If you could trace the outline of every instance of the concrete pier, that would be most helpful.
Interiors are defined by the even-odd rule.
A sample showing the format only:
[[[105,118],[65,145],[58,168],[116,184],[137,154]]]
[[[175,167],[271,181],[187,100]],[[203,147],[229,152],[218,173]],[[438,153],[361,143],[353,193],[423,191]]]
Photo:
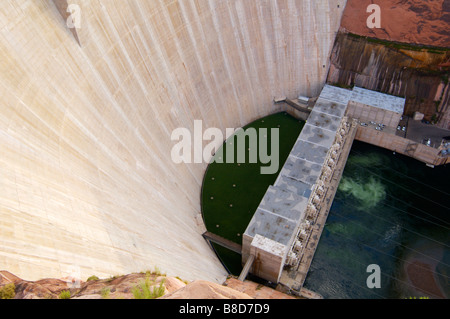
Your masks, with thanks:
[[[387,149],[400,154],[411,157],[430,166],[435,166],[444,165],[450,163],[450,156],[442,156],[441,151],[444,148],[428,146],[420,142],[396,135],[395,131],[378,131],[371,127],[367,127],[359,126],[357,132],[355,139],[363,142]]]

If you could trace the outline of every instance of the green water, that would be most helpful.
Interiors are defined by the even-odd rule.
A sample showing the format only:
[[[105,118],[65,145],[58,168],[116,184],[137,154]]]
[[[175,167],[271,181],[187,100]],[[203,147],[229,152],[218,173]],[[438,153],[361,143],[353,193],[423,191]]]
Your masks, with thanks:
[[[305,123],[296,119],[285,112],[280,112],[257,120],[245,126],[244,129],[253,128],[257,130],[257,137],[261,139],[261,133],[267,136],[269,155],[273,151],[272,144],[272,129],[278,130],[279,134],[278,148],[279,154],[279,164],[277,172],[273,174],[261,174],[261,168],[267,166],[259,159],[255,164],[248,160],[243,163],[234,162],[230,163],[226,162],[222,163],[212,162],[208,167],[203,182],[201,200],[203,217],[207,230],[236,243],[242,244],[242,236],[269,186],[274,184],[283,166]],[[213,243],[212,245],[217,255],[229,272],[235,275],[239,275],[242,269],[241,260],[241,255]],[[228,147],[234,148],[234,154],[238,154],[238,150],[235,137],[231,137],[217,152],[213,158],[221,157],[225,159]],[[251,158],[246,150],[246,159]]]
[[[279,132],[279,142],[277,146],[279,153],[279,163],[277,172],[273,174],[261,174],[261,167],[268,166],[259,160],[254,163],[250,163],[247,150],[246,160],[243,164],[236,161],[220,163],[213,162],[209,165],[204,178],[201,199],[203,217],[206,227],[209,231],[239,244],[242,243],[242,236],[246,228],[269,186],[274,183],[304,125],[304,121],[299,121],[285,112],[280,112],[257,120],[244,127],[244,129],[253,128],[257,130],[256,134],[259,139],[261,132],[267,135],[268,149],[272,150],[271,140],[273,128]],[[235,137],[230,137],[227,141],[217,152],[215,156],[224,158],[228,147],[234,148],[234,154],[238,153]],[[267,130],[260,132],[260,128]],[[235,259],[235,254],[230,254]],[[240,268],[240,256],[238,262]]]
[[[363,143],[355,142],[353,147],[308,275],[305,282],[305,287],[317,292],[327,298],[421,298],[447,298],[450,294],[450,186],[450,167],[430,168],[415,160]],[[380,265],[381,273],[381,288],[368,288],[366,282],[369,274],[366,267],[372,264]],[[409,266],[413,261],[420,262],[414,269]],[[407,268],[414,271],[414,276],[408,276]]]

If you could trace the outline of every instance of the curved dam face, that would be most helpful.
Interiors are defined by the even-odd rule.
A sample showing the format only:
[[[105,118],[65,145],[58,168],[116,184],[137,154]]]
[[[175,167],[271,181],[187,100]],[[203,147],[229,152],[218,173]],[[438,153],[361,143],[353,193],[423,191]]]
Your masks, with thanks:
[[[171,159],[171,132],[181,126],[193,131],[194,120],[203,120],[203,127],[238,128],[258,118],[281,110],[271,101],[278,96],[318,95],[326,80],[330,53],[346,1],[325,0],[311,1],[289,0],[227,1],[85,0],[61,1],[3,0],[0,4],[0,217],[0,267],[28,280],[77,274],[84,280],[91,275],[106,276],[149,270],[157,267],[163,272],[188,280],[199,279],[221,281],[227,273],[203,238],[196,218],[200,212],[200,188],[207,164],[176,164]],[[62,13],[69,4],[79,9],[79,28],[71,31]]]

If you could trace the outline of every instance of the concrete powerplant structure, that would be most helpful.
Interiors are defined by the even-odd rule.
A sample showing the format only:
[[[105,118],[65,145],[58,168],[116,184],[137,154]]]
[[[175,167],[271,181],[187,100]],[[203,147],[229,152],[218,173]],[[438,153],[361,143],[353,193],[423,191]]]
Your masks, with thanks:
[[[345,115],[352,92],[344,89],[326,85],[318,98],[305,126],[299,136],[274,185],[269,187],[247,228],[243,236],[242,259],[243,264],[254,264],[243,268],[262,278],[275,283],[281,283],[299,292],[302,284],[291,284],[282,279],[282,272],[286,266],[298,268],[309,236],[321,210],[328,187],[338,162],[345,165],[348,153],[341,156],[341,152],[353,143],[355,128],[351,129],[352,123]]]
[[[171,159],[171,131],[180,127],[192,130],[195,120],[202,120],[205,127],[237,127],[284,108],[272,102],[275,96],[317,96],[324,86],[329,66],[329,58],[346,0],[258,0],[208,0],[200,1],[164,0],[2,0],[0,4],[0,226],[0,267],[28,280],[76,274],[84,279],[91,275],[106,276],[159,268],[163,271],[190,280],[199,278],[220,283],[228,273],[202,237],[199,196],[203,177],[207,164],[176,164]]]
[[[376,123],[384,127],[396,129],[399,124],[404,112],[405,102],[405,98],[397,97],[357,87],[353,87],[351,99],[348,106],[347,113],[349,117],[358,119],[361,122],[366,124],[371,122]]]
[[[248,272],[274,283],[280,284],[291,293],[302,294],[302,287],[306,277],[336,192],[352,145],[360,125],[364,127],[369,126],[361,120],[368,120],[379,131],[389,128],[395,130],[404,111],[405,99],[357,87],[349,90],[329,85],[325,85],[312,110],[302,131],[299,136],[274,185],[269,187],[243,235],[242,255],[243,271],[239,279],[244,279]],[[373,120],[382,121],[377,123]]]

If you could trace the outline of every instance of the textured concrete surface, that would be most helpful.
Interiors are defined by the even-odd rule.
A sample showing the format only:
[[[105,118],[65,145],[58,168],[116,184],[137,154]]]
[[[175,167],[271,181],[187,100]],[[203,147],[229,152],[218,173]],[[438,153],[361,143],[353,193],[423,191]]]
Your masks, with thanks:
[[[280,175],[277,180],[275,184],[276,184],[278,188],[283,189],[304,197],[309,198],[311,191],[312,185],[296,180],[288,176],[286,176]]]
[[[333,143],[336,133],[337,132],[323,129],[318,126],[309,124],[309,121],[303,128],[301,135],[300,133],[300,138],[305,141],[325,147],[330,148]]]
[[[275,96],[313,96],[319,94],[325,82],[329,64],[329,57],[345,2],[341,1],[339,9],[334,0],[303,1],[281,0],[276,1],[218,0],[193,1],[113,0],[68,0],[68,4],[80,5],[81,13],[81,28],[76,30],[77,40],[52,1],[4,0],[0,4],[0,199],[0,268],[10,271],[27,280],[78,274],[84,279],[94,274],[100,277],[152,269],[156,266],[168,274],[189,280],[200,279],[222,281],[226,274],[221,264],[203,238],[195,217],[200,213],[199,193],[206,164],[176,164],[169,159],[172,147],[171,134],[175,128],[184,127],[193,131],[194,120],[203,120],[203,127],[236,128],[280,109],[272,101]]]
[[[344,89],[330,85],[326,85],[320,94],[320,99],[323,100],[327,100],[332,104],[341,104],[344,106],[344,110],[345,112],[345,107],[348,103],[353,93],[352,90]],[[320,106],[320,102],[318,106],[316,103],[315,107],[317,110],[317,106],[321,107]],[[342,109],[342,105],[338,108]]]
[[[411,140],[395,134],[396,133],[385,131],[378,131],[368,127],[359,126],[357,132],[355,139],[367,143],[390,150],[396,153],[402,154],[416,159],[426,164],[438,166],[439,165],[444,165],[450,163],[450,156],[440,156],[440,150],[437,148],[423,144],[418,141]]]
[[[399,124],[405,108],[405,98],[401,98],[394,96],[361,88],[354,86],[347,111],[347,116],[357,119],[368,124],[376,123],[376,125],[381,124],[395,130]]]
[[[375,107],[394,112],[399,114],[403,114],[405,105],[405,98],[402,98],[378,92],[361,88],[355,86],[352,91],[351,100],[355,102]]]
[[[302,140],[297,140],[297,141],[291,153],[292,156],[299,158],[304,159],[311,162],[319,164],[323,164],[323,163],[328,152],[328,148]]]
[[[322,94],[317,100],[316,105],[315,103],[314,109],[316,112],[320,112],[323,113],[337,117],[342,117],[346,111],[346,108],[348,103],[338,103],[322,98]]]
[[[280,189],[276,187],[270,186],[265,195],[259,207],[264,210],[294,221],[300,220],[306,208],[307,204],[307,198],[304,197],[283,189]]]
[[[289,156],[280,174],[284,176],[287,176],[302,182],[312,185],[315,183],[321,172],[322,166],[314,163],[309,162],[305,160],[293,157],[294,156]]]
[[[313,110],[310,115],[307,121],[315,126],[328,130],[336,132],[339,126],[341,118],[336,116],[334,116],[316,111]]]
[[[271,213],[262,209],[258,208],[248,226],[246,230],[245,234],[253,238],[257,234],[270,239],[281,244],[286,245],[288,244],[293,232],[295,231],[297,223],[291,220],[280,215]]]

